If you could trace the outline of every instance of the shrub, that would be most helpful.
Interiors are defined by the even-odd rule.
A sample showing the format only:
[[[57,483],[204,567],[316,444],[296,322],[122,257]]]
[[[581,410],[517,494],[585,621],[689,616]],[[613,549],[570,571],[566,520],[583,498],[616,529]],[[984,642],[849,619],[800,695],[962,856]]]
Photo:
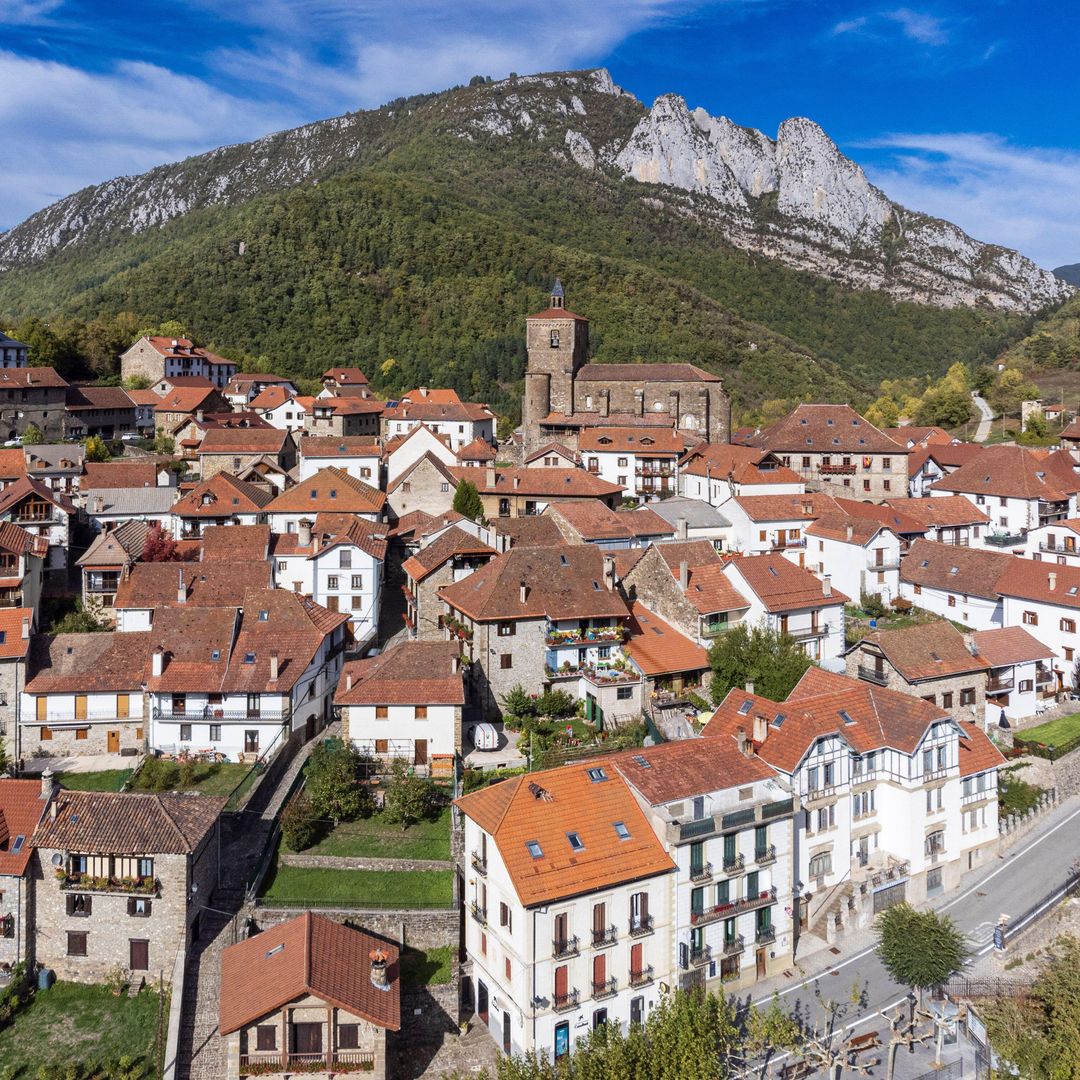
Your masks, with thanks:
[[[548,690],[535,700],[535,710],[538,715],[549,717],[553,719],[561,719],[573,715],[576,711],[577,704],[575,699],[565,691],[559,690]]]
[[[509,717],[523,718],[535,715],[537,703],[525,690],[521,684],[516,684],[503,696],[501,703],[504,711]]]
[[[161,792],[175,789],[181,783],[181,767],[175,762],[152,756],[148,756],[136,776],[133,786],[139,790]]]
[[[879,595],[863,592],[860,599],[860,604],[863,611],[872,618],[882,618],[889,612]]]
[[[302,791],[297,793],[282,812],[280,820],[282,831],[282,837],[286,847],[291,851],[296,852],[302,851],[310,847],[317,841],[320,829],[320,821],[311,800]]]
[[[911,600],[901,597],[897,597],[892,600],[891,605],[896,613],[903,614],[909,613],[914,606]]]
[[[309,758],[306,775],[306,791],[319,817],[332,819],[335,824],[369,814],[373,808],[373,800],[369,790],[360,778],[362,758],[354,746],[339,739],[328,739],[319,743]]]
[[[413,824],[429,816],[437,804],[436,790],[431,782],[415,775],[403,759],[395,759],[391,768],[391,781],[384,798],[384,815],[389,822],[401,824],[403,831]]]
[[[194,786],[196,778],[196,765],[194,760],[190,758],[186,758],[180,765],[179,776],[181,787],[189,788]]]

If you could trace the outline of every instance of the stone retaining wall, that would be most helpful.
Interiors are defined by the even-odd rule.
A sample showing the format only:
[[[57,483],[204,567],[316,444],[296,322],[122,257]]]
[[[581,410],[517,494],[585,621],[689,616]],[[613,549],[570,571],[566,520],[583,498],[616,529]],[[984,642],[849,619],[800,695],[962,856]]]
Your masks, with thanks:
[[[1059,794],[1056,788],[1051,788],[1040,796],[1038,805],[1024,814],[1012,814],[999,820],[999,835],[997,841],[987,846],[987,854],[997,855],[1005,848],[1010,846],[1041,824],[1041,816],[1058,804]]]
[[[317,913],[336,922],[352,924],[376,935],[423,950],[450,945],[455,947],[459,944],[461,928],[461,912],[457,909],[398,910],[329,909],[317,908]],[[253,910],[253,917],[261,930],[296,917],[301,909],[260,907]]]
[[[417,860],[372,858],[297,854],[282,852],[279,857],[279,862],[290,866],[357,870],[402,871],[450,870],[454,865],[450,860]]]

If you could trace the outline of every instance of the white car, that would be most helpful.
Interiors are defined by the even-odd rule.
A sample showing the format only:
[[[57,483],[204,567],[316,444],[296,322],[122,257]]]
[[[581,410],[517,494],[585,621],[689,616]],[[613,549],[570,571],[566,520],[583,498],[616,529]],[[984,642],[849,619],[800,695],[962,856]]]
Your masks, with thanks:
[[[136,432],[124,432],[121,436],[121,442],[126,443],[135,443],[142,440],[143,436]]]
[[[8,440],[3,443],[4,448],[12,448],[21,447],[23,441],[21,436],[16,436],[15,438]]]

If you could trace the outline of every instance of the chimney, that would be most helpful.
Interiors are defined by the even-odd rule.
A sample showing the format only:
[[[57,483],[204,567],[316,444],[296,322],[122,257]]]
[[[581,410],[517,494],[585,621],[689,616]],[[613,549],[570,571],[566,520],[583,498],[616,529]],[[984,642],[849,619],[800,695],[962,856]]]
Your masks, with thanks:
[[[744,730],[740,728],[736,734],[736,741],[738,751],[745,756],[751,756],[752,752],[752,746]]]
[[[178,577],[177,604],[185,604],[187,599],[187,589],[185,583],[183,568],[180,568]]]
[[[527,600],[529,592],[529,588],[524,578],[521,578],[519,585],[520,604],[525,604]]]
[[[352,690],[353,677],[351,672],[346,672],[346,691],[348,692]]]
[[[644,414],[644,391],[640,389],[636,389],[634,393],[635,395],[635,413],[640,416]]]
[[[854,535],[854,528],[852,523],[848,523],[846,527],[846,535],[848,543],[852,542]]]
[[[1056,588],[1057,575],[1054,571],[1048,573],[1048,588],[1052,593]]]
[[[159,678],[163,675],[164,659],[164,649],[159,644],[155,649],[152,655],[152,677]]]
[[[679,580],[680,588],[684,591],[688,589],[689,585],[689,567],[687,559],[682,559],[679,565]]]
[[[760,744],[766,740],[768,728],[768,721],[764,716],[755,714],[753,730],[753,739],[755,743]]]
[[[371,960],[370,979],[373,986],[378,990],[384,992],[389,992],[390,988],[387,976],[387,955],[379,946],[369,954]]]
[[[513,478],[513,487],[516,491],[520,486],[520,476],[516,475]]]
[[[460,673],[461,669],[461,658],[460,654],[456,654],[452,659],[451,670],[451,675],[456,675]]]
[[[21,633],[22,639],[27,640],[30,636],[30,629],[31,621],[29,617],[23,617],[21,624]]]
[[[485,487],[491,490],[495,488],[496,482],[496,471],[494,467],[486,467],[485,483]]]
[[[601,390],[600,395],[600,416],[607,417],[610,413],[610,391],[606,388]]]
[[[822,592],[825,597],[832,597],[831,574],[825,574],[822,578]]]
[[[605,588],[614,591],[616,581],[615,560],[613,556],[605,555],[603,558],[603,579]]]
[[[277,650],[272,650],[270,654],[269,665],[269,671],[270,681],[277,682],[279,675],[279,654]]]
[[[94,496],[92,511],[94,513],[104,513],[104,498],[101,496]]]
[[[303,518],[298,521],[298,545],[303,548],[310,546],[312,542],[312,534],[313,522],[311,519]]]
[[[53,771],[47,766],[40,776],[41,786],[41,791],[40,795],[41,799],[47,802],[52,799],[56,793],[58,785],[55,780]]]
[[[200,407],[196,412],[196,422],[201,425],[204,423],[204,410]]]
[[[680,540],[686,540],[688,536],[688,526],[686,518],[683,516],[677,517],[676,526],[676,538]]]
[[[753,680],[747,680],[745,683],[745,692],[751,695],[755,695],[755,684]]]
[[[429,393],[429,389],[427,387],[421,386],[419,390],[421,397],[427,397]]]

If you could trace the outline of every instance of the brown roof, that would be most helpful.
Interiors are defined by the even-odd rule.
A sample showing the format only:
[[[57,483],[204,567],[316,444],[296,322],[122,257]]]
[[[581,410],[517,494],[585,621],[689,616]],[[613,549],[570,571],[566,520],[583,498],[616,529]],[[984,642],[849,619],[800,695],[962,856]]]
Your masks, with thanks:
[[[249,402],[249,408],[256,410],[272,410],[294,399],[295,395],[282,385],[272,385],[266,387]]]
[[[301,997],[314,996],[382,1028],[396,1031],[400,1029],[400,987],[399,950],[394,944],[312,912],[306,913],[225,948],[221,955],[219,1030],[224,1036],[274,1014],[286,1004]],[[386,958],[388,990],[376,988],[370,978],[372,953],[380,949]]]
[[[564,308],[549,308],[539,312],[535,313],[526,317],[528,319],[566,319],[587,322],[587,318]]]
[[[110,531],[99,534],[92,542],[87,550],[77,561],[77,565],[84,567],[123,567],[140,557],[145,546],[146,537],[151,527],[151,522],[136,520],[127,520]]]
[[[1002,572],[996,582],[996,591],[1002,595],[1073,608],[1080,608],[1080,567],[1056,564],[1009,556],[1003,556],[1007,561]]]
[[[0,370],[0,390],[15,387],[25,388],[32,387],[62,388],[70,385],[52,367],[27,367]]]
[[[460,480],[467,479],[475,484],[481,494],[489,494],[531,496],[552,499],[575,497],[603,497],[621,493],[624,488],[603,480],[584,470],[575,468],[565,469],[547,467],[480,469],[469,467],[453,467],[449,470]],[[495,473],[495,485],[489,485],[488,475],[491,471]]]
[[[530,907],[670,872],[674,866],[626,783],[612,762],[578,763],[515,777],[456,799],[459,808],[493,838],[521,903]],[[584,847],[575,852],[566,834],[577,833]],[[622,822],[630,836],[622,840],[613,823]],[[533,858],[527,843],[539,843],[541,855]],[[588,770],[602,769],[603,778],[594,782]]]
[[[963,495],[888,500],[888,506],[930,527],[953,527],[962,525],[983,524],[989,521],[989,516],[976,506],[970,499]]]
[[[927,532],[927,526],[915,518],[908,515],[891,504],[882,504],[866,503],[842,497],[834,500],[842,513],[879,522],[888,527],[898,535],[909,536],[922,536]],[[909,500],[903,499],[896,500],[901,506]]]
[[[952,443],[952,437],[943,428],[932,426],[903,425],[903,426],[882,428],[883,433],[895,441],[903,445],[911,444],[924,446],[929,445],[948,445]]]
[[[349,436],[336,438],[328,437],[305,436],[299,440],[298,447],[302,458],[356,456],[381,456],[381,451],[377,436]]]
[[[312,556],[337,546],[353,545],[379,561],[385,560],[387,548],[386,525],[358,518],[351,513],[321,512],[316,515],[313,527],[313,541],[317,546]]]
[[[1080,479],[1072,470],[1072,460],[1066,453],[1063,457],[1021,447],[1003,445],[987,446],[973,459],[930,485],[934,491],[948,491],[979,495],[1060,501],[1067,499],[1069,494],[1080,490]]]
[[[96,386],[69,386],[65,402],[65,409],[75,412],[92,409],[104,410],[125,410],[134,409],[135,404],[122,387]]]
[[[959,769],[961,777],[967,777],[1000,767],[1006,763],[1005,757],[981,728],[973,722],[965,721],[960,725],[963,736],[959,741]]]
[[[909,449],[893,440],[846,404],[801,404],[786,416],[764,430],[754,438],[754,444],[773,451],[792,454],[821,453],[844,453],[855,455],[874,453],[897,455],[908,455]]]
[[[386,494],[356,478],[345,471],[332,466],[320,470],[277,496],[266,508],[269,513],[317,513],[321,511],[356,513],[379,513],[386,503]]]
[[[965,642],[964,635],[949,622],[942,620],[926,624],[891,630],[880,630],[870,634],[860,642],[876,646],[905,680],[911,683],[966,673],[987,671],[991,665],[983,658],[972,654]]]
[[[165,652],[162,676],[153,676],[150,655],[146,656],[144,674],[148,689],[153,692],[220,692],[229,662],[237,616],[237,607],[199,607],[176,606],[157,609],[154,614],[153,629],[149,634],[151,651],[159,647]]]
[[[123,633],[115,632],[35,635],[31,645],[25,691],[30,694],[86,693],[93,692],[128,692],[140,689],[143,679],[150,632]]]
[[[216,824],[227,800],[223,797],[177,793],[157,794],[125,792],[88,792],[62,789],[56,797],[57,816],[47,815],[37,828],[33,840],[35,847],[66,850],[90,854],[142,855],[194,853]]]
[[[161,466],[154,462],[115,461],[101,463],[87,462],[84,467],[85,473],[79,480],[80,490],[125,488],[132,487],[153,487],[157,485],[157,474]]]
[[[358,384],[367,384],[368,380],[364,373],[358,368],[352,367],[333,367],[326,370],[322,376],[324,380],[328,379],[337,383]]]
[[[762,554],[742,557],[730,561],[727,566],[739,572],[766,609],[773,613],[841,605],[849,602],[850,598],[833,587],[829,596],[824,595],[822,582],[807,569],[797,566],[781,555]]]
[[[246,589],[253,587],[270,587],[271,567],[265,560],[227,562],[223,561],[193,564],[170,562],[137,563],[125,570],[118,585],[115,601],[116,608],[156,608],[190,605],[197,608],[240,606]],[[182,584],[186,598],[182,603],[177,599]]]
[[[259,430],[275,430],[269,422],[256,412],[245,409],[225,412],[204,412],[201,422],[196,415],[189,415],[172,427],[171,431],[174,435],[190,427],[196,436],[212,429]]]
[[[390,420],[411,420],[427,422],[468,422],[491,419],[494,415],[486,405],[471,403],[442,403],[429,400],[420,400],[385,408],[385,417]],[[315,404],[324,404],[324,399]]]
[[[377,413],[383,413],[386,407],[386,403],[374,398],[349,395],[340,396],[307,398],[297,398],[303,405],[306,411],[326,410],[336,415],[353,415]]]
[[[262,561],[268,557],[271,541],[269,525],[209,525],[202,530],[202,562]]]
[[[973,643],[979,655],[992,667],[1002,667],[1020,663],[1053,658],[1054,650],[1044,645],[1021,626],[1014,626],[974,632],[972,636]]]
[[[549,504],[544,513],[560,517],[571,526],[574,532],[585,542],[600,540],[629,540],[639,534],[632,530],[628,514],[618,512],[598,500],[586,499],[566,502],[559,501]],[[668,525],[663,531],[669,533],[672,529]]]
[[[22,876],[26,870],[33,852],[32,838],[46,805],[41,798],[41,784],[39,780],[20,780],[4,778],[0,780],[0,879],[6,876]],[[15,841],[21,836],[25,839],[18,852],[14,850]]]
[[[647,677],[684,672],[698,672],[709,667],[708,651],[685,636],[657,615],[649,611],[638,601],[631,603],[630,635],[625,647],[629,656]]]
[[[194,413],[209,399],[217,397],[217,390],[212,386],[177,386],[158,400],[154,407],[156,412],[169,412]]]
[[[199,484],[176,501],[171,512],[180,517],[203,517],[218,518],[235,514],[252,514],[262,512],[274,498],[274,494],[222,470]]]
[[[981,444],[962,443],[943,445],[931,445],[913,449],[908,459],[908,468],[909,476],[914,477],[922,470],[928,460],[932,460],[945,471],[957,468],[971,461],[980,455],[984,448]]]
[[[290,437],[289,432],[269,426],[265,427],[250,426],[242,428],[212,427],[207,430],[199,447],[199,454],[242,455],[280,454]]]
[[[578,440],[579,452],[620,452],[638,455],[677,455],[683,453],[685,446],[683,435],[679,432],[629,427],[595,427],[582,432]]]
[[[196,347],[190,339],[182,338],[175,339],[164,336],[148,336],[147,340],[157,351],[167,356],[197,356],[205,359],[212,363],[229,365],[236,367],[236,363],[219,356],[202,347]]]
[[[912,543],[907,555],[901,562],[900,581],[915,585],[996,600],[999,594],[997,586],[998,579],[1013,562],[1025,562],[1011,555],[974,548],[943,544],[919,538]]]
[[[456,556],[494,556],[497,552],[492,548],[461,528],[454,526],[443,533],[433,541],[403,563],[402,569],[413,581],[421,581]]]
[[[464,683],[460,644],[455,641],[403,641],[374,658],[350,661],[346,664],[339,680],[334,700],[336,705],[392,704],[419,705],[442,704],[461,705],[465,702]]]
[[[690,567],[705,566],[722,563],[722,560],[711,541],[703,539],[664,542],[654,546],[674,575],[678,576],[681,562],[686,561]]]
[[[887,527],[875,520],[839,512],[823,515],[804,529],[806,535],[831,539],[864,546],[876,538]]]
[[[553,544],[557,545],[565,542],[563,537],[553,519],[545,515],[529,515],[509,518],[495,518],[490,521],[490,527],[496,533],[509,538],[512,546],[544,546]]]
[[[484,462],[496,460],[497,456],[495,449],[484,439],[477,437],[457,452],[458,461],[480,461]]]
[[[838,509],[837,500],[825,493],[807,493],[802,494],[780,495],[738,495],[733,500],[747,515],[753,521],[811,520],[827,513],[835,513]]]
[[[26,474],[26,464],[24,450],[20,448],[14,448],[6,449],[0,448],[0,479],[8,480],[17,478]]]
[[[629,412],[612,412],[605,416],[599,413],[581,412],[570,414],[553,411],[540,420],[541,425],[548,427],[562,427],[577,430],[595,427],[626,426],[659,429],[671,429],[677,424],[677,418],[666,412],[647,411],[641,415]]]
[[[180,388],[209,388],[214,386],[210,379],[205,376],[197,375],[174,375],[161,378],[160,382],[167,385]]]
[[[13,522],[0,522],[0,550],[20,555],[31,555],[42,559],[48,554],[48,537],[35,535]]]
[[[76,513],[76,508],[67,496],[53,490],[44,483],[28,476],[24,476],[0,491],[0,515],[7,512],[31,495],[36,495],[70,515]]]
[[[594,363],[585,364],[577,373],[577,380],[587,382],[629,382],[645,384],[660,382],[703,382],[718,383],[722,381],[720,377],[689,363]]]
[[[802,478],[791,469],[781,465],[772,452],[756,447],[728,444],[701,444],[688,453],[680,466],[680,472],[693,475],[717,478],[729,478],[736,483],[746,485],[788,484],[802,484]]]
[[[560,457],[574,465],[580,465],[581,459],[579,453],[559,443],[553,442],[547,444],[525,458],[525,465],[533,465],[543,457],[555,455]]]
[[[439,590],[440,596],[456,609],[479,621],[549,618],[553,620],[595,617],[626,617],[627,606],[618,593],[604,586],[604,554],[593,545],[561,545],[543,547],[513,547],[464,579]],[[521,598],[521,582],[525,584],[525,600]]]

